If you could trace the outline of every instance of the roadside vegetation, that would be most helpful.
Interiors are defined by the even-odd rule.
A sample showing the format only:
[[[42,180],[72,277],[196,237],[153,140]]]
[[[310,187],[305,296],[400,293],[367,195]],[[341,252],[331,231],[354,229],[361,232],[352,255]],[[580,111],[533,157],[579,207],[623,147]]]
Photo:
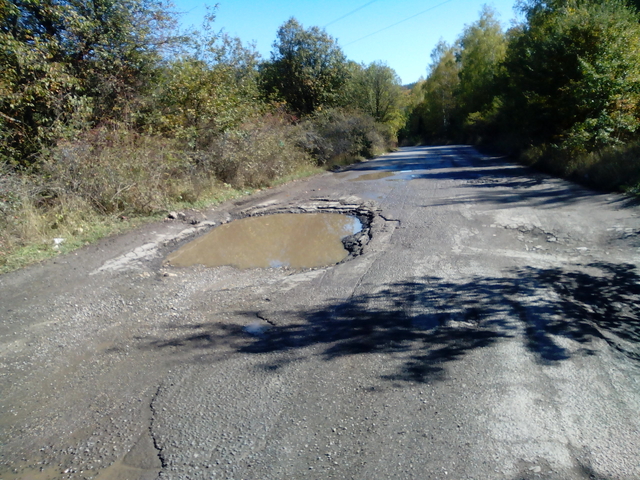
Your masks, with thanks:
[[[211,10],[200,31],[181,32],[176,28],[178,16],[161,0],[102,0],[98,2],[35,0],[0,0],[0,273],[96,240],[100,237],[164,215],[169,209],[202,207],[326,169],[375,156],[394,147],[403,116],[400,80],[392,69],[379,62],[367,66],[348,61],[336,41],[317,27],[306,28],[292,17],[278,30],[271,58],[262,60],[253,47],[214,28],[215,9]]]
[[[479,20],[467,27],[452,45],[442,42],[433,50],[427,78],[413,85],[407,123],[399,134],[403,143],[427,143],[460,142],[490,145],[512,155],[526,163],[599,189],[623,189],[636,194],[640,189],[640,110],[640,21],[638,0],[522,0],[516,3],[521,15],[519,23],[504,31],[491,8],[485,7],[481,12]]]
[[[640,110],[640,2],[636,0],[519,0],[520,21],[505,31],[490,6],[483,8],[477,21],[467,26],[452,45],[441,41],[433,51],[426,78],[403,88],[396,72],[381,61],[365,65],[348,60],[337,42],[320,27],[305,27],[292,17],[277,30],[270,58],[262,59],[253,47],[217,29],[213,8],[199,31],[179,31],[178,16],[164,0],[0,0],[0,273],[73,248],[178,208],[198,208],[315,172],[369,158],[401,144],[470,143],[495,146],[529,164],[601,188],[640,192]]]

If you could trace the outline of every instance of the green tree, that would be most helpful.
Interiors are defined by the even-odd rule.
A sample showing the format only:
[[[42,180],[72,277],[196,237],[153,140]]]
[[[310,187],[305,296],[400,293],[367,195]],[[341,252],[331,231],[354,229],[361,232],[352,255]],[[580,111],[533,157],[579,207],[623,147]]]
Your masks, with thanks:
[[[66,127],[98,121],[116,115],[120,116],[127,103],[140,88],[160,57],[160,50],[169,40],[165,34],[174,17],[161,0],[11,0],[0,0],[0,156],[18,163],[32,163],[42,147],[52,144]]]
[[[609,145],[614,145],[631,138],[638,126],[638,106],[640,99],[640,33],[637,14],[624,2],[617,0],[596,1],[566,0],[562,1],[531,1],[523,6],[527,22],[512,32],[505,62],[507,85],[505,96],[506,123],[514,133],[527,133],[521,141],[530,144],[550,143],[575,152],[590,151]]]
[[[293,112],[301,114],[309,114],[324,106],[330,106],[338,103],[347,79],[347,69],[345,56],[335,40],[323,30],[316,27],[305,29],[295,18],[291,18],[278,30],[277,39],[273,45],[270,61],[263,63],[260,68],[260,84],[265,97],[284,101]]]
[[[217,134],[237,126],[260,111],[261,104],[258,99],[257,80],[257,66],[259,56],[252,46],[244,46],[239,39],[231,37],[226,34],[218,34],[204,39],[195,50],[171,61],[163,68],[147,110],[143,122],[148,128],[158,129],[165,134],[184,139],[192,149],[201,146]]]
[[[401,110],[402,104],[402,88],[400,84],[400,79],[394,70],[382,62],[372,62],[368,67],[361,67],[353,72],[349,82],[349,88],[352,105],[373,117],[377,122],[389,124],[397,131],[403,122]]]
[[[459,66],[456,60],[456,48],[441,40],[431,53],[431,62],[427,78],[423,85],[424,99],[417,109],[422,121],[423,134],[425,138],[431,141],[441,140],[450,138],[453,133],[452,123],[457,105],[456,92],[460,84],[459,71]]]
[[[466,27],[458,41],[457,59],[459,66],[460,83],[458,87],[457,94],[460,112],[460,116],[465,119],[469,114],[478,113],[482,114],[492,109],[494,105],[494,99],[498,93],[497,80],[499,76],[501,63],[505,58],[507,43],[504,33],[493,9],[485,5],[480,14],[480,18],[472,24]]]
[[[421,77],[418,81],[413,84],[405,86],[403,104],[403,114],[405,118],[405,122],[398,133],[399,142],[413,144],[421,141],[425,128],[423,124],[423,118],[420,114],[419,107],[424,100],[424,77]]]

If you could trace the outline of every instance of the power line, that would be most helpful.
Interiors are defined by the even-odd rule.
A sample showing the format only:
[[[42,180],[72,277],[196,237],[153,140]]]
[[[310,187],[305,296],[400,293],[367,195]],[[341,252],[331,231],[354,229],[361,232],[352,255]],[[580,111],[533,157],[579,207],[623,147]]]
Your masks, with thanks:
[[[367,38],[405,22],[418,16],[422,15],[443,5],[449,3],[454,0],[446,0],[438,4],[423,11],[413,15],[393,24],[383,28],[377,31],[362,37],[358,39],[344,45],[344,47],[348,46]]]
[[[372,0],[365,4],[340,17],[337,19],[330,22],[323,27],[325,28],[349,16],[366,7],[374,3],[379,0]]]

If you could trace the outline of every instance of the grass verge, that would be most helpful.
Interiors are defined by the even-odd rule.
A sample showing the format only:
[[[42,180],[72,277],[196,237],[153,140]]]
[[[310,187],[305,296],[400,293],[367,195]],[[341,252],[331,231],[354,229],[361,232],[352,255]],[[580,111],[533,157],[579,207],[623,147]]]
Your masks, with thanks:
[[[216,188],[212,188],[207,195],[190,202],[184,201],[177,201],[166,205],[167,209],[149,214],[133,214],[129,216],[114,214],[107,215],[84,211],[75,211],[76,217],[83,217],[82,221],[75,221],[73,228],[51,228],[51,216],[44,212],[39,212],[31,205],[29,214],[23,210],[21,214],[30,216],[29,231],[20,238],[10,235],[11,230],[15,231],[15,225],[8,229],[5,221],[4,229],[0,229],[0,274],[6,273],[55,257],[66,254],[110,236],[127,232],[148,223],[161,220],[171,210],[195,209],[199,210],[212,207],[223,202],[255,193],[256,189],[251,188],[239,189],[228,186],[220,185]],[[299,168],[299,170],[285,177],[279,178],[273,182],[273,187],[325,171],[317,167]]]
[[[373,156],[391,147],[391,137],[385,137],[384,130],[370,119],[336,109],[300,126],[273,115],[252,119],[236,129],[206,137],[195,148],[179,139],[141,134],[125,127],[105,127],[89,130],[73,140],[62,141],[39,161],[31,171],[22,171],[0,164],[0,273],[5,273],[73,250],[108,236],[126,231],[145,223],[157,220],[169,211],[185,209],[204,209],[231,199],[251,194],[258,189],[279,185]]]

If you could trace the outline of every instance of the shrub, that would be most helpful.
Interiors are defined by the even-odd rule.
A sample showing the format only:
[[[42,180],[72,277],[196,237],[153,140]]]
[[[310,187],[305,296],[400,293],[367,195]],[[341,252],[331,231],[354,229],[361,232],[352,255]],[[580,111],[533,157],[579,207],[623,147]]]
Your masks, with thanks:
[[[285,117],[275,115],[267,115],[247,122],[237,129],[229,130],[211,139],[207,148],[197,153],[199,166],[211,172],[220,180],[236,188],[252,187],[257,188],[266,186],[276,179],[287,175],[306,163],[310,163],[309,155],[295,144],[294,129]]]
[[[351,112],[341,109],[329,109],[317,113],[300,124],[300,132],[298,142],[306,151],[313,155],[319,165],[326,165],[337,159],[348,157],[355,159],[370,158],[383,152],[391,147],[393,143],[393,133],[387,125],[376,123],[371,116],[357,112]]]
[[[48,180],[52,196],[59,196],[63,193],[81,198],[99,212],[105,214],[121,213],[136,214],[148,214],[167,207],[169,201],[183,200],[183,196],[195,197],[197,188],[193,181],[193,165],[187,154],[178,148],[176,142],[159,137],[141,136],[129,130],[100,128],[90,131],[77,141],[60,143],[42,168]]]
[[[637,142],[629,145],[605,148],[593,153],[577,155],[570,159],[566,164],[567,174],[579,181],[594,188],[605,190],[625,189],[630,187],[634,187],[640,184],[640,143]]]
[[[571,153],[564,149],[556,147],[542,146],[531,147],[520,154],[519,159],[522,163],[532,166],[544,171],[570,179],[595,189],[607,191],[616,190],[627,190],[634,194],[636,189],[640,184],[640,142],[627,145],[604,148],[594,152],[586,153]]]

